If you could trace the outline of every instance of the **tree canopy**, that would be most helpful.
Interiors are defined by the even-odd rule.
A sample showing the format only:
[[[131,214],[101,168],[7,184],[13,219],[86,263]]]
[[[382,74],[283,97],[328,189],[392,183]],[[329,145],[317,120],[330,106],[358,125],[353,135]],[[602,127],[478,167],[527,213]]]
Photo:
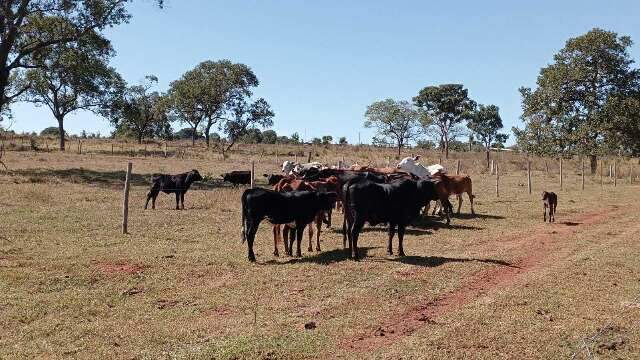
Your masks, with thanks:
[[[408,101],[396,101],[392,99],[386,99],[386,100],[375,102],[368,106],[365,115],[366,119],[364,123],[365,128],[374,128],[376,131],[376,140],[380,143],[394,143],[397,148],[399,156],[402,148],[408,145],[411,140],[415,140],[419,134],[419,126],[420,112],[413,107]]]
[[[525,142],[529,139],[542,141],[526,143],[528,148],[539,146],[550,146],[555,153],[569,155],[574,154],[591,156],[591,172],[595,172],[597,155],[604,153],[613,139],[607,136],[607,130],[610,126],[606,110],[608,103],[615,98],[620,99],[628,97],[638,85],[638,70],[631,67],[633,63],[628,50],[633,41],[627,36],[619,36],[617,33],[596,28],[583,35],[568,40],[565,45],[554,57],[554,63],[541,69],[536,85],[537,89],[521,88],[523,113],[522,118],[526,128],[516,133],[519,143]]]
[[[475,102],[469,98],[467,89],[460,84],[444,84],[437,86],[429,86],[422,89],[417,96],[413,98],[414,104],[424,110],[424,115],[422,121],[423,127],[435,135],[436,139],[440,142],[442,150],[445,152],[445,157],[448,158],[449,148],[449,142],[464,133],[463,129],[459,126],[463,121],[471,119],[475,108]]]
[[[504,143],[507,138],[507,134],[499,134],[498,131],[504,127],[499,112],[499,108],[495,105],[479,105],[475,112],[474,112],[467,125],[475,137],[480,140],[485,148],[486,152],[487,167],[489,167],[490,155],[489,157],[490,148],[494,142]]]

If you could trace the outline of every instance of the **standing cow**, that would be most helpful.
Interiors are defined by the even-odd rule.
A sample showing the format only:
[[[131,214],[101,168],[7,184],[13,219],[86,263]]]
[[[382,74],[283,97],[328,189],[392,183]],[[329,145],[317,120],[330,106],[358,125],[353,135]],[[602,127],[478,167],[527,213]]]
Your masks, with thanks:
[[[160,191],[168,194],[171,193],[175,193],[176,197],[176,210],[180,209],[179,205],[181,201],[183,211],[184,209],[184,196],[193,182],[204,180],[196,169],[187,173],[183,173],[175,175],[159,174],[152,175],[152,185],[150,190],[148,193],[144,208],[147,209],[149,200],[152,200],[152,209],[155,209],[155,205],[156,199]]]
[[[273,224],[287,224],[296,229],[297,250],[296,256],[301,257],[301,243],[304,229],[307,224],[311,223],[319,212],[330,210],[334,205],[337,194],[311,191],[296,191],[281,193],[266,189],[254,188],[245,190],[241,197],[242,209],[242,240],[247,242],[248,248],[248,259],[253,262],[256,260],[253,248],[254,239],[260,223],[265,218]]]

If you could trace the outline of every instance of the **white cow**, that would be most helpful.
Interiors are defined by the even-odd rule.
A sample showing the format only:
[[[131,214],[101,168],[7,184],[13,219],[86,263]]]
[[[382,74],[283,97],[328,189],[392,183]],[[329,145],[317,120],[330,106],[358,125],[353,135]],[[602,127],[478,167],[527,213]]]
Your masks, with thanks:
[[[307,170],[311,168],[316,168],[321,169],[324,167],[322,163],[316,162],[301,164],[286,160],[288,161],[283,162],[282,168],[282,172],[287,175],[296,174],[302,171]]]
[[[433,176],[438,173],[447,173],[446,169],[442,165],[438,164],[431,165],[426,167],[420,164],[418,161],[420,159],[420,155],[413,157],[407,157],[403,159],[398,163],[397,168],[408,172],[421,178],[425,178],[428,176]]]

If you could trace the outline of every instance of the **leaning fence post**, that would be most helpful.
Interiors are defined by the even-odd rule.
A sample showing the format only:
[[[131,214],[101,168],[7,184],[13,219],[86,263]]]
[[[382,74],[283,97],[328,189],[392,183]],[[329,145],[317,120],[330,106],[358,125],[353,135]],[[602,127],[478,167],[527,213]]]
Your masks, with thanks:
[[[585,188],[585,178],[584,173],[585,169],[584,158],[583,156],[581,163],[581,190],[584,190]]]
[[[528,193],[531,194],[532,192],[531,173],[531,162],[528,158],[527,160],[527,167]]]
[[[253,188],[254,188],[255,184],[255,162],[253,159],[251,162],[251,170],[250,187]]]
[[[561,156],[559,165],[560,179],[560,189],[563,190],[563,160]]]
[[[456,174],[457,175],[461,174],[460,173],[460,160],[458,159],[457,161]]]
[[[128,233],[128,214],[129,194],[130,182],[132,167],[132,163],[130,160],[127,165],[127,170],[125,180],[124,192],[123,201],[123,214],[122,231],[123,235]]]
[[[499,197],[499,164],[497,161],[495,164],[496,182],[496,187],[495,185],[496,191],[496,197]]]

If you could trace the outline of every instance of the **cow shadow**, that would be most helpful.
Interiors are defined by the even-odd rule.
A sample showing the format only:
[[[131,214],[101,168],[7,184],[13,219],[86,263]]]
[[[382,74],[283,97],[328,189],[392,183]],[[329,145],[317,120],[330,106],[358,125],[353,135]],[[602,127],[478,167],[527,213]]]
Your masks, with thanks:
[[[496,215],[482,214],[478,214],[462,213],[460,214],[454,214],[453,213],[452,218],[459,219],[487,219],[496,220],[505,219],[505,217],[503,216]]]
[[[299,258],[291,258],[286,261],[280,262],[282,261],[270,260],[264,262],[264,265],[277,265],[300,264],[308,263],[326,265],[350,260],[349,249],[333,249],[335,250],[323,251],[312,255]],[[358,247],[360,257],[362,258],[367,257],[369,251],[380,248],[381,247]]]
[[[454,222],[447,224],[445,222],[435,221],[433,217],[424,218],[426,217],[421,217],[414,220],[411,224],[412,227],[418,229],[427,230],[431,229],[436,231],[440,229],[475,230],[482,230],[485,228],[481,227],[468,225],[458,224]]]
[[[22,169],[12,171],[12,174],[27,177],[33,182],[63,181],[72,183],[92,185],[103,188],[115,188],[119,189],[123,188],[126,176],[125,170],[115,171],[100,171],[81,168],[59,169],[52,169],[34,168],[32,169]],[[191,189],[198,190],[210,190],[223,187],[229,187],[220,180],[214,180],[206,182],[196,182],[192,184]],[[130,184],[133,186],[150,186],[152,174],[141,174],[133,172],[130,177]]]
[[[410,265],[426,267],[435,267],[443,265],[447,263],[456,263],[477,262],[489,264],[492,264],[514,268],[521,268],[506,261],[495,259],[462,258],[454,258],[435,256],[406,256],[387,260]]]

